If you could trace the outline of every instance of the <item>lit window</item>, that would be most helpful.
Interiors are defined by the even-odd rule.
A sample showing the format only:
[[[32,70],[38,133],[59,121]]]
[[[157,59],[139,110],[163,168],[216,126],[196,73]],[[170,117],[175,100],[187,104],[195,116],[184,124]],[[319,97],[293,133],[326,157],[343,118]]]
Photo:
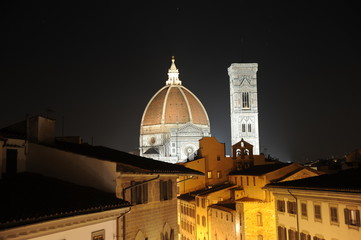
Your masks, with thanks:
[[[315,205],[314,206],[314,216],[315,220],[322,220],[321,210],[321,206],[317,204]]]
[[[331,222],[336,223],[338,223],[338,211],[337,207],[330,207],[330,218]]]
[[[355,209],[350,209],[346,208],[344,209],[345,217],[345,223],[348,225],[356,226],[359,227],[360,225],[360,211]]]
[[[207,173],[207,177],[210,178],[212,178],[212,171],[208,171]]]
[[[217,177],[219,180],[222,176],[221,171],[217,171]]]

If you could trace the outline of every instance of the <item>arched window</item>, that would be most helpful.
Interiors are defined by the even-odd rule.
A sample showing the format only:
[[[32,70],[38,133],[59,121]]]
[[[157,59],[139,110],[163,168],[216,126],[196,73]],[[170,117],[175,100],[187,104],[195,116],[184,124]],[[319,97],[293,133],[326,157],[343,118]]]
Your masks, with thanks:
[[[258,212],[256,215],[257,219],[257,226],[262,226],[262,213]]]
[[[247,92],[243,92],[242,95],[242,108],[248,109],[249,107],[250,109],[249,97],[249,93]]]
[[[136,235],[135,240],[145,240],[148,238],[145,238],[144,233],[143,235],[142,231],[139,230],[137,234]]]

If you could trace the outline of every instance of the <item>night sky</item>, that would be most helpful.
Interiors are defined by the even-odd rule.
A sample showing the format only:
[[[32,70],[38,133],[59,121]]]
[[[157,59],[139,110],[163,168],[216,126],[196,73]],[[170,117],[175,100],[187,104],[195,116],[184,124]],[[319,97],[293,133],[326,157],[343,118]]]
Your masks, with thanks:
[[[258,63],[258,88],[260,147],[261,151],[283,161],[305,161],[320,158],[337,157],[361,147],[361,106],[360,85],[361,79],[360,14],[357,2],[337,1],[317,5],[313,2],[267,1],[223,1],[217,4],[197,1],[187,5],[182,1],[149,2],[144,4],[139,1],[119,1],[108,3],[87,1],[68,4],[64,1],[57,4],[52,1],[34,3],[13,1],[0,5],[1,33],[0,71],[1,89],[1,106],[0,128],[24,119],[26,115],[41,114],[57,119],[57,135],[81,135],[85,141],[125,151],[130,151],[138,148],[140,121],[147,103],[158,90],[165,85],[172,55],[174,55],[183,85],[189,89],[201,100],[209,115],[212,135],[225,144],[228,154],[230,149],[229,82],[227,68],[233,63]]]

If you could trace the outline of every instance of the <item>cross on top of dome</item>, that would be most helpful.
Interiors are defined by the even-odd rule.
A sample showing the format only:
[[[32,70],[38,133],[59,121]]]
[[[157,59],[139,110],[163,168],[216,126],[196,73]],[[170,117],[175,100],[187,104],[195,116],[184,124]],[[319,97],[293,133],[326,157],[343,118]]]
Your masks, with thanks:
[[[166,81],[166,85],[182,85],[182,81],[179,80],[179,73],[178,68],[177,70],[175,63],[175,59],[173,55],[172,58],[172,63],[170,69],[169,67],[168,76],[168,80]]]

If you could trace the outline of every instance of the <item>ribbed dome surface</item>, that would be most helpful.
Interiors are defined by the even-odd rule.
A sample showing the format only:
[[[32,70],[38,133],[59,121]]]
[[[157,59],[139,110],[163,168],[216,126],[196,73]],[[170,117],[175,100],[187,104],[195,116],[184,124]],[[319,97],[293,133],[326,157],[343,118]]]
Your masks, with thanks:
[[[142,126],[149,126],[149,125],[186,123],[190,122],[194,124],[209,125],[209,121],[208,116],[203,106],[196,96],[190,91],[186,88],[181,85],[167,85],[158,91],[153,97],[148,104],[144,112],[142,120]]]

